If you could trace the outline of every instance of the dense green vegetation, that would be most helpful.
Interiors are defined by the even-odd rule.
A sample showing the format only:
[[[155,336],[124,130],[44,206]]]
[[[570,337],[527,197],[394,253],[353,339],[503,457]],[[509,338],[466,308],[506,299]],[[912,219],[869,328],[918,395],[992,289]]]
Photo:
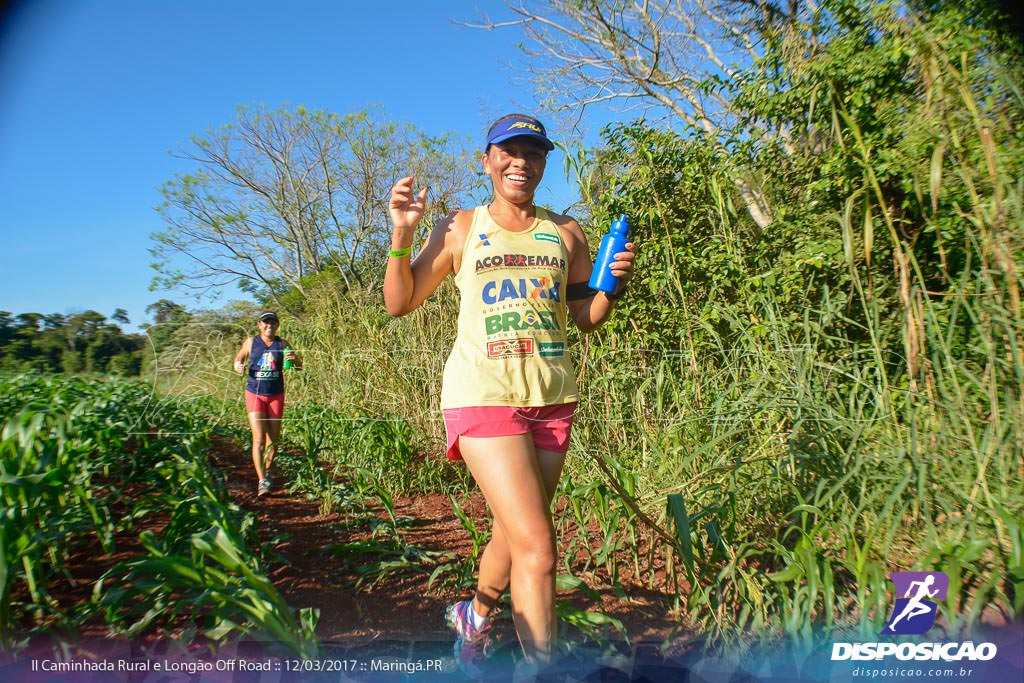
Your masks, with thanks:
[[[666,560],[686,622],[717,638],[762,631],[810,639],[815,626],[877,631],[888,604],[887,574],[900,569],[942,569],[951,575],[952,589],[942,612],[948,629],[1015,618],[1024,606],[1024,493],[1020,484],[1024,454],[1024,330],[1020,300],[1024,195],[1022,68],[1017,43],[959,6],[936,4],[925,15],[893,3],[827,2],[808,19],[761,26],[766,51],[727,79],[701,82],[702,93],[732,103],[732,127],[677,129],[640,121],[609,126],[598,149],[570,151],[567,169],[579,182],[582,198],[577,210],[595,242],[613,215],[631,216],[641,248],[637,279],[605,329],[574,344],[584,398],[562,492],[574,514],[558,520],[564,537],[576,537],[587,521],[599,520],[604,547],[576,540],[563,555],[566,568],[583,566],[589,581],[618,581],[622,548],[638,571],[653,574],[657,556]],[[440,452],[443,432],[436,407],[442,365],[455,325],[455,294],[449,282],[416,313],[399,320],[386,317],[375,286],[341,294],[326,281],[305,289],[304,319],[286,319],[282,333],[307,354],[307,371],[291,378],[291,397],[352,415],[399,416],[414,426],[415,451]],[[437,462],[397,463],[391,481],[436,487]],[[755,220],[741,188],[755,186],[772,219],[766,226]],[[217,381],[204,376],[204,388],[227,398],[237,391],[225,370]],[[233,340],[223,340],[222,369]],[[342,442],[333,457],[351,457]]]
[[[18,650],[31,637],[47,634],[70,640],[87,624],[105,623],[111,635],[135,636],[156,630],[181,634],[187,643],[200,635],[215,643],[237,634],[261,635],[304,655],[316,651],[314,610],[292,611],[264,573],[266,561],[253,533],[253,519],[228,499],[222,478],[205,456],[212,428],[198,406],[157,401],[148,385],[140,382],[97,382],[73,377],[49,379],[30,373],[0,381],[0,511],[0,651]],[[129,558],[109,565],[86,593],[76,587],[102,558],[127,551]]]
[[[887,576],[895,570],[936,569],[950,574],[950,595],[939,612],[948,631],[1019,618],[1024,608],[1024,316],[1020,296],[1024,258],[1024,75],[1020,47],[983,3],[876,3],[830,0],[809,13],[756,26],[763,50],[724,78],[709,77],[693,85],[704,99],[729,103],[728,125],[700,126],[638,120],[609,126],[595,149],[568,149],[567,171],[580,187],[577,214],[595,245],[613,216],[628,213],[641,249],[637,276],[608,326],[572,342],[583,396],[560,494],[561,586],[622,585],[626,573],[672,591],[684,625],[721,640],[753,633],[807,639],[848,629],[877,634],[890,603]],[[380,295],[382,224],[358,233],[381,242],[364,248],[365,261],[324,252],[322,269],[306,264],[287,281],[275,279],[272,300],[287,304],[281,332],[305,357],[305,370],[288,375],[291,454],[282,460],[296,486],[329,507],[364,515],[368,497],[389,514],[379,526],[382,545],[337,548],[338,557],[370,556],[364,568],[368,582],[388,571],[429,571],[433,580],[468,585],[475,560],[432,554],[404,543],[392,499],[403,492],[444,491],[478,551],[486,537],[458,507],[471,486],[463,470],[439,460],[444,433],[438,406],[442,366],[455,332],[457,295],[449,279],[420,310],[398,320],[385,314]],[[164,301],[151,334],[156,352],[146,368],[164,394],[214,397],[224,425],[241,419],[241,385],[229,362],[252,322],[252,305],[196,314]],[[43,567],[28,601],[2,603],[5,634],[32,608],[54,623],[74,625],[76,617],[46,601],[45,585],[60,563],[33,542],[5,536],[5,557]],[[162,544],[145,538],[152,559],[208,552],[214,520]],[[62,535],[71,524],[113,525],[94,501],[31,514],[60,514],[40,527]],[[32,466],[17,421],[74,419],[50,416],[15,418],[5,435],[5,467]],[[46,421],[33,438],[62,454],[67,431]],[[560,606],[562,620],[594,629],[616,624]],[[291,197],[322,222],[329,193]],[[138,452],[169,462],[156,437],[142,435]],[[120,567],[130,582],[154,563]],[[322,249],[340,249],[335,233]],[[38,483],[50,481],[39,463]],[[317,182],[333,187],[329,171]]]
[[[70,315],[27,313],[12,316],[8,311],[0,311],[0,341],[5,351],[0,362],[0,370],[18,372],[32,369],[45,372],[98,373],[127,376],[140,374],[144,355],[145,339],[143,335],[125,334],[117,324],[129,324],[125,311],[119,308],[109,319],[92,310]]]
[[[290,608],[267,575],[276,561],[270,540],[258,537],[254,518],[229,500],[222,474],[209,462],[208,451],[214,432],[243,444],[248,434],[241,411],[217,401],[158,399],[146,383],[24,374],[1,380],[0,420],[4,423],[0,446],[0,652],[18,652],[33,638],[46,637],[72,643],[84,629],[103,624],[111,637],[173,636],[185,643],[215,648],[242,635],[268,640],[306,657],[318,652],[316,608]],[[459,506],[470,484],[463,470],[409,467],[421,455],[413,451],[411,429],[401,420],[346,416],[322,407],[298,406],[293,411],[287,447],[274,466],[291,494],[319,501],[323,513],[341,513],[343,528],[363,531],[363,538],[328,545],[320,550],[339,572],[357,577],[352,590],[370,589],[393,573],[420,572],[430,587],[453,586],[465,591],[475,584],[475,567],[487,536]],[[466,557],[445,549],[426,549],[407,540],[404,532],[418,521],[396,513],[394,495],[402,490],[446,488],[456,515],[473,540],[473,551]],[[622,627],[615,620],[560,601],[558,608],[565,622],[598,637],[606,626]],[[595,597],[578,578],[566,573],[559,577],[560,586]]]

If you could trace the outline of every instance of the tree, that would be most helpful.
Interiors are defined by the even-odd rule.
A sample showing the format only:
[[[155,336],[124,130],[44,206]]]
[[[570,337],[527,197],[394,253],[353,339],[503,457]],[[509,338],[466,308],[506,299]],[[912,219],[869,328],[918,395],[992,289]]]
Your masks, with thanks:
[[[745,112],[739,111],[730,97],[731,85],[744,68],[762,56],[765,38],[800,32],[800,21],[818,10],[814,2],[749,0],[552,0],[528,4],[509,0],[509,7],[517,19],[501,22],[485,21],[474,26],[489,29],[518,26],[528,39],[522,48],[530,58],[528,67],[546,106],[553,111],[580,111],[591,104],[608,103],[663,112],[672,120],[713,142],[736,125]],[[757,179],[737,165],[731,177],[752,219],[762,229],[772,222],[772,212]]]
[[[117,374],[138,374],[144,337],[137,335],[127,335],[96,311],[87,310],[73,315],[22,313],[12,318],[9,313],[0,311],[0,340],[3,344],[5,353],[0,358],[0,368],[11,371],[38,370],[44,372],[104,372],[113,371]],[[116,368],[112,364],[113,358],[119,358]],[[123,314],[125,309],[116,309]]]
[[[169,344],[176,330],[190,321],[192,317],[185,307],[168,299],[161,299],[146,307],[146,313],[153,317],[154,324],[143,324],[142,327],[150,341],[153,353],[158,353]]]
[[[122,352],[110,358],[107,369],[110,374],[121,376],[130,376],[139,374],[141,367],[141,360],[139,354],[128,352]]]
[[[240,108],[235,122],[193,139],[178,156],[198,164],[197,171],[177,176],[161,188],[166,201],[158,209],[167,227],[156,234],[154,287],[180,286],[201,291],[234,283],[272,299],[282,308],[293,312],[281,298],[289,290],[304,294],[304,277],[335,267],[347,287],[374,285],[365,281],[362,260],[368,257],[384,258],[389,234],[385,202],[391,186],[402,175],[413,173],[430,183],[433,203],[438,208],[454,207],[479,181],[471,174],[467,156],[450,135],[430,136],[412,127],[389,122],[375,112],[364,111],[342,116],[300,107],[293,109]]]
[[[177,322],[181,322],[189,317],[189,315],[185,307],[168,299],[161,299],[149,305],[146,309],[147,314],[152,315],[155,324],[160,325]]]
[[[93,310],[88,310],[71,316],[66,320],[63,329],[69,350],[73,353],[78,353],[94,339],[105,327],[106,321],[104,316]]]

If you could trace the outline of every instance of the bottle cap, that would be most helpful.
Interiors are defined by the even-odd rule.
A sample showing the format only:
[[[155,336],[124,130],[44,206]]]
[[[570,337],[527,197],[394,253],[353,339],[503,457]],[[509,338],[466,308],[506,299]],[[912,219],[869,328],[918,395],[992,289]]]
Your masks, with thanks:
[[[628,234],[629,228],[628,218],[625,214],[621,214],[613,223],[611,229],[615,233],[620,233],[624,235]]]

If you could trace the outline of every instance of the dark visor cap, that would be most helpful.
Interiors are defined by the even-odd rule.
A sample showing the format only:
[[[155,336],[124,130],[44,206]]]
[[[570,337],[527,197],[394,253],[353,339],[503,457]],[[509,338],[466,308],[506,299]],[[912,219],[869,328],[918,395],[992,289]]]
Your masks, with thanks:
[[[494,125],[488,133],[486,146],[499,143],[515,137],[528,137],[537,140],[546,150],[550,151],[554,149],[554,144],[547,138],[545,129],[541,122],[531,117],[523,116],[516,116],[501,120]]]
[[[279,319],[276,313],[271,311],[265,311],[259,316],[258,321],[261,322],[265,322],[270,321],[279,322]]]

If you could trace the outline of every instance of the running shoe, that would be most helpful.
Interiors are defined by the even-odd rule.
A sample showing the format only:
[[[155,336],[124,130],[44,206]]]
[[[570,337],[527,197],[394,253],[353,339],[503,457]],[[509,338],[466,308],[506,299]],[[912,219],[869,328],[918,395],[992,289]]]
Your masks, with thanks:
[[[490,622],[486,622],[478,629],[474,624],[472,609],[472,599],[451,604],[446,610],[446,621],[448,625],[457,635],[453,650],[454,655],[459,667],[468,675],[475,677],[483,673],[479,665],[482,660],[486,658],[490,643]]]
[[[271,480],[268,478],[264,478],[259,481],[258,490],[258,496],[263,496],[269,493],[271,489]]]

